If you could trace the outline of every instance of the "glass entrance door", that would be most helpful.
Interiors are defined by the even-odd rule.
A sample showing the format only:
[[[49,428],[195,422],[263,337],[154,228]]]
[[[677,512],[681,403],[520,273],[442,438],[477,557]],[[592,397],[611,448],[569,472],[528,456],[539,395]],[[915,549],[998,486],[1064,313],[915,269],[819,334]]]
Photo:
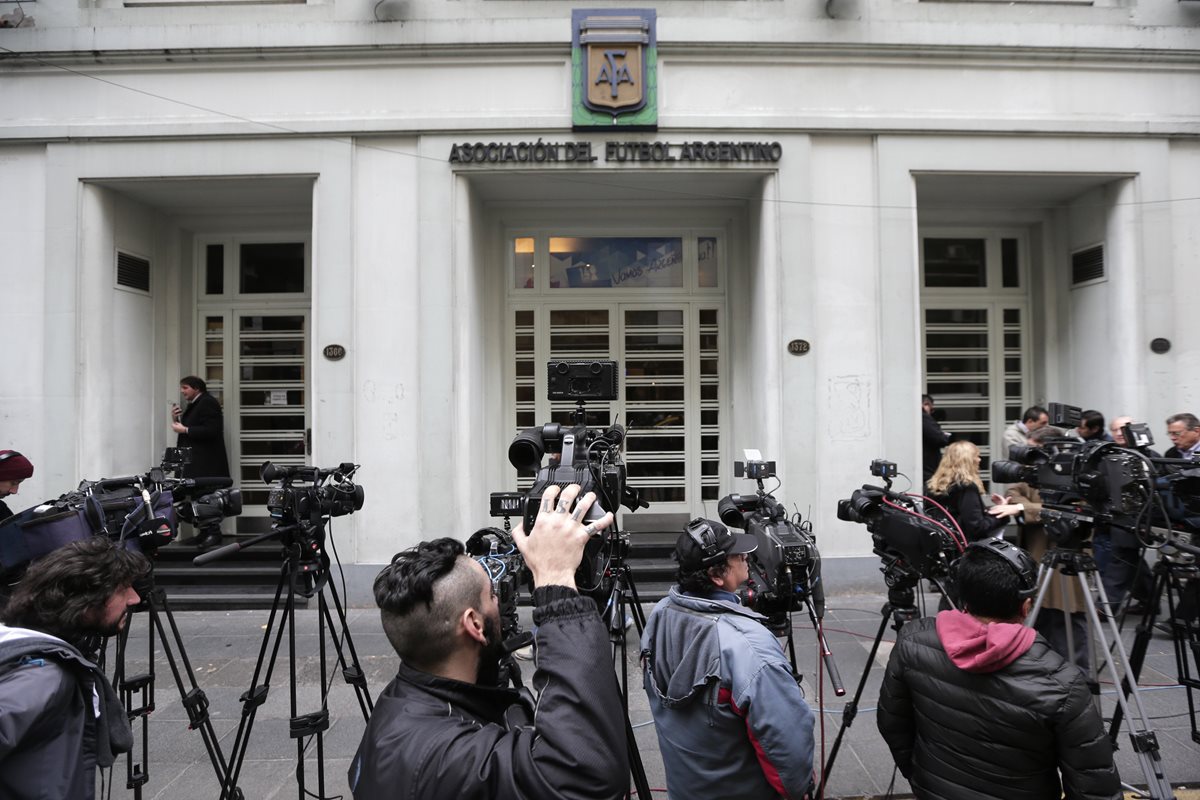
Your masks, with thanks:
[[[270,526],[266,503],[268,488],[260,478],[261,465],[268,460],[281,465],[306,465],[310,452],[308,404],[309,274],[307,241],[292,238],[255,236],[205,239],[198,243],[197,293],[199,297],[200,353],[204,380],[222,405],[231,472],[243,495],[243,512],[232,525],[236,534],[264,533]]]
[[[236,314],[237,440],[237,471],[245,508],[236,525],[239,533],[263,533],[270,525],[265,505],[268,488],[261,480],[260,470],[264,460],[287,466],[308,464],[307,353],[308,316],[306,311],[267,313],[240,311]]]
[[[945,431],[978,444],[985,475],[991,459],[1008,457],[997,448],[1006,424],[1017,418],[1031,399],[1029,345],[1029,310],[1025,236],[1019,231],[947,231],[922,237],[922,265],[923,363],[926,392],[934,396]]]

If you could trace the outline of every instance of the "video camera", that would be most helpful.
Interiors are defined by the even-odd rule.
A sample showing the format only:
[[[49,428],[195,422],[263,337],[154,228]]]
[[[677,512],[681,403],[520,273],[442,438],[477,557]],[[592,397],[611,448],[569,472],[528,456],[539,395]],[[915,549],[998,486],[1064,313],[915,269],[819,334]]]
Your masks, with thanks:
[[[503,517],[504,528],[488,527],[476,531],[465,543],[466,551],[485,568],[496,589],[501,621],[501,639],[508,640],[519,632],[519,623],[517,611],[519,589],[522,584],[529,585],[532,577],[511,536],[511,517],[521,515],[524,505],[524,497],[521,493],[500,492],[490,495],[490,513],[492,517]]]
[[[992,479],[999,483],[1025,482],[1038,489],[1043,499],[1041,518],[1051,539],[1061,547],[1077,547],[1089,538],[1094,524],[1105,524],[1133,532],[1143,544],[1154,546],[1171,545],[1164,552],[1180,550],[1197,555],[1200,551],[1192,543],[1200,527],[1200,466],[1188,461],[1159,458],[1148,449],[1154,440],[1145,424],[1131,424],[1124,427],[1123,437],[1134,446],[1126,448],[1109,441],[1083,441],[1067,438],[1049,440],[1041,446],[1012,446],[1009,460],[992,462]],[[1049,405],[1050,425],[1060,426],[1078,418],[1079,407],[1053,403]]]
[[[604,430],[588,428],[585,405],[589,401],[617,400],[619,390],[616,360],[549,360],[548,365],[548,397],[551,401],[574,400],[577,404],[570,425],[551,423],[524,430],[513,439],[508,450],[509,462],[521,472],[537,472],[532,487],[523,496],[523,524],[526,531],[532,530],[545,491],[551,486],[566,487],[575,483],[581,487],[580,496],[590,491],[597,497],[583,522],[595,521],[622,504],[634,511],[648,506],[637,489],[628,485],[626,465],[620,459],[620,449],[625,437],[624,428],[614,423]],[[599,588],[607,553],[612,546],[621,546],[616,524],[609,527],[606,537],[589,542],[575,579],[582,590]],[[551,454],[550,463],[542,467],[542,461],[547,452]]]
[[[899,589],[912,588],[922,577],[943,584],[949,576],[949,565],[966,546],[959,543],[951,530],[925,514],[922,505],[914,497],[892,491],[893,477],[898,474],[896,463],[877,458],[871,464],[871,474],[884,480],[885,486],[864,485],[849,497],[838,502],[837,516],[841,520],[865,525],[872,536],[874,553],[881,558],[885,584],[890,588]]]
[[[763,480],[776,477],[775,462],[763,461],[758,451],[746,450],[744,462],[734,462],[735,476],[757,481],[757,492],[752,495],[728,494],[718,502],[718,517],[728,526],[742,529],[756,537],[759,546],[749,557],[751,581],[742,600],[747,606],[768,617],[768,627],[778,631],[789,628],[788,613],[802,608],[805,601],[810,602],[816,618],[824,618],[825,600],[821,576],[821,561],[810,521],[802,520],[798,513],[790,520],[785,507],[764,489]]]
[[[276,522],[272,524],[281,528],[316,522],[322,519],[350,514],[364,507],[365,494],[363,488],[353,482],[352,478],[359,465],[345,462],[333,468],[325,469],[307,466],[278,466],[267,460],[261,467],[260,474],[263,481],[268,484],[279,482],[278,486],[270,489],[266,503],[269,514]]]
[[[71,542],[97,535],[107,536],[127,547],[148,555],[177,536],[179,519],[192,522],[202,529],[219,525],[226,517],[240,515],[242,508],[240,493],[229,478],[177,478],[167,476],[174,463],[186,463],[188,449],[169,448],[162,464],[141,475],[82,481],[76,489],[15,515],[0,526],[0,572],[15,573],[29,563]]]

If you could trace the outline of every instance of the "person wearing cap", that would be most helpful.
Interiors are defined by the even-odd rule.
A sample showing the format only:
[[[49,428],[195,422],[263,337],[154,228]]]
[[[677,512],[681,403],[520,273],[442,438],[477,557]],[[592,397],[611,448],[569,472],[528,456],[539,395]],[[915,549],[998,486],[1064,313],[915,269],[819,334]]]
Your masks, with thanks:
[[[962,610],[951,609],[907,623],[900,631],[886,667],[876,714],[878,728],[916,798],[971,798],[975,800],[1042,800],[1065,797],[1069,800],[1118,800],[1123,796],[1110,741],[1083,672],[1052,649],[1043,636],[1023,624],[1032,607],[1037,589],[1037,562],[1023,550],[1001,539],[973,542],[952,567]]]
[[[32,477],[34,470],[32,463],[20,453],[14,450],[0,450],[0,523],[14,515],[3,499],[10,495],[16,495],[22,481]]]
[[[780,643],[764,625],[767,618],[743,606],[736,592],[749,578],[748,556],[758,545],[753,535],[732,532],[720,521],[694,519],[677,539],[674,556],[678,564],[678,582],[650,614],[642,639],[641,657],[645,685],[660,745],[669,798],[732,797],[754,800],[784,797],[799,800],[810,790],[813,778],[814,718]]]

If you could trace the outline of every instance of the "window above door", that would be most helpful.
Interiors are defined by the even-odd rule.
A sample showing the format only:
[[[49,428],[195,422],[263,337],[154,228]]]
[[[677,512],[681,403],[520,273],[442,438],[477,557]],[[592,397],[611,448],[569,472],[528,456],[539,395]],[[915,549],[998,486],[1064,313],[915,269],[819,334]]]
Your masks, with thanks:
[[[701,233],[625,236],[587,235],[559,235],[558,231],[518,236],[510,237],[508,269],[510,293],[514,295],[563,294],[576,290],[588,293],[627,293],[635,295],[650,290],[658,294],[664,291],[684,294],[707,290],[721,291],[723,276],[722,240],[719,236]]]

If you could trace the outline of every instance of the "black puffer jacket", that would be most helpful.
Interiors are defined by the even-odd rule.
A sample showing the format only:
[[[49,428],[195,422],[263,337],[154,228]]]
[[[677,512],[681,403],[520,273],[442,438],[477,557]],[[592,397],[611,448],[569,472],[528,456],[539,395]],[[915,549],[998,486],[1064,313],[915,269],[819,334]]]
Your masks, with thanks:
[[[1040,635],[1008,665],[986,673],[965,671],[951,661],[935,627],[935,618],[924,618],[905,625],[891,654],[880,695],[877,723],[901,772],[909,779],[914,794],[923,800],[1057,800],[1064,793],[1068,800],[1109,800],[1122,797],[1110,743],[1081,671],[1054,652]]]
[[[380,697],[348,774],[355,799],[384,798],[399,800],[518,800],[608,800],[624,795],[630,780],[622,705],[610,655],[607,632],[598,615],[595,602],[562,587],[541,587],[534,592],[538,650],[534,685],[539,691],[536,712],[513,690],[489,688],[433,676],[404,666]]]

